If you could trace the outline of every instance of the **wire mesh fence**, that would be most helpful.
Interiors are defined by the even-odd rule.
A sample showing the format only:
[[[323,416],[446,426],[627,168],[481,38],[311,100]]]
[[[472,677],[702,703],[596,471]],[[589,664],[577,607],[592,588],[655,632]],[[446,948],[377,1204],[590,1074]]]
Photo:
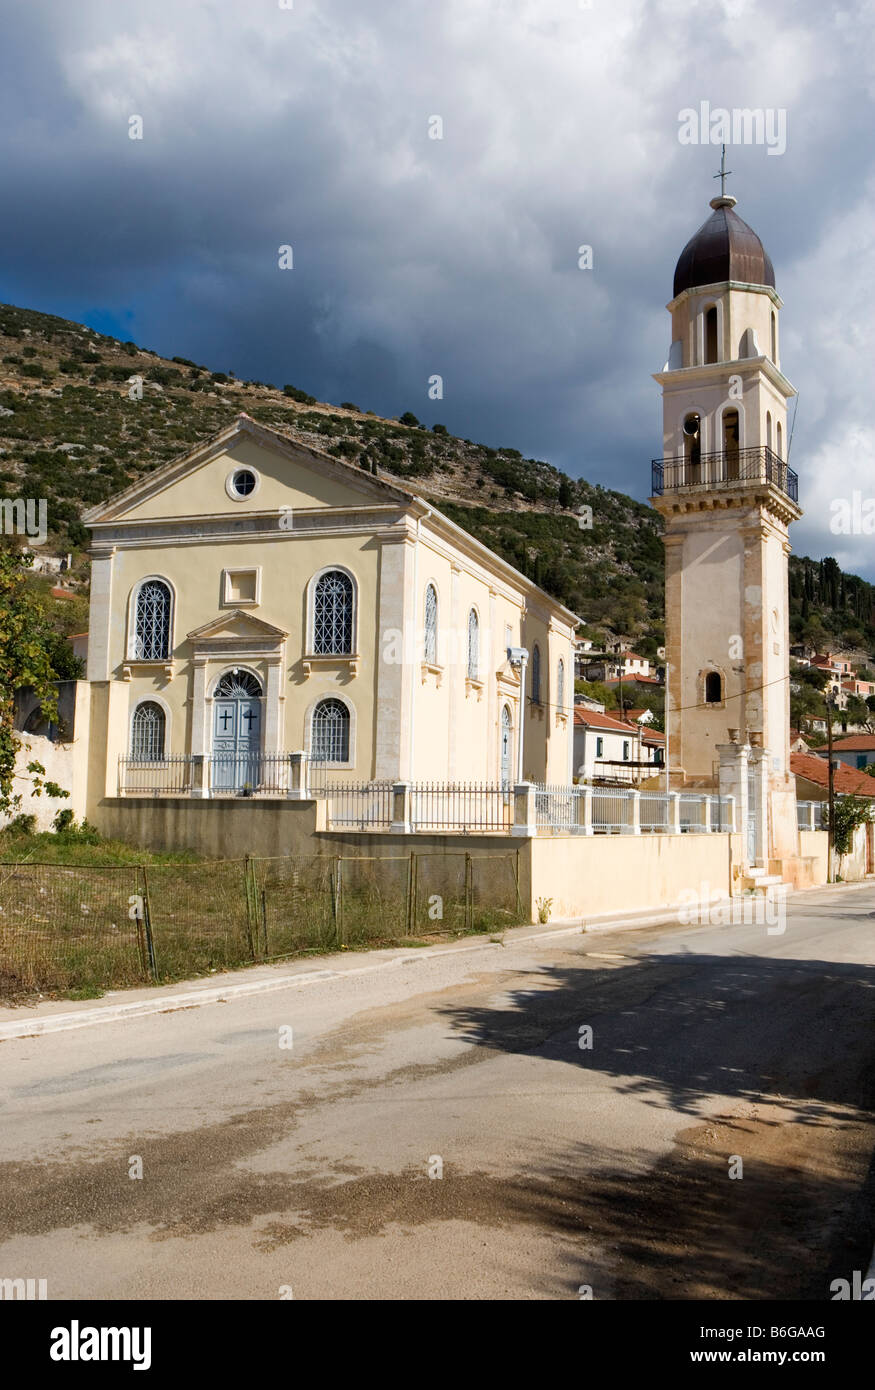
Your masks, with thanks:
[[[136,866],[85,868],[24,863],[0,865],[0,997],[73,988],[88,991],[110,984],[123,987],[142,983],[148,976],[141,873]]]
[[[347,947],[360,947],[449,932],[497,930],[524,921],[519,885],[519,854],[419,853],[390,856],[291,856],[180,864],[70,867],[51,864],[0,864],[0,998],[12,999],[42,992],[92,994],[102,990],[184,978],[259,961]]]

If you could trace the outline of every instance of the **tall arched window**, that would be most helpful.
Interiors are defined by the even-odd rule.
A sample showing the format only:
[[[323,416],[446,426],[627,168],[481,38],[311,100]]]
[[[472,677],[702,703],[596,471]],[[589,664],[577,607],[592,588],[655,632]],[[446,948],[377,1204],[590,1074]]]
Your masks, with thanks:
[[[720,674],[714,671],[706,673],[704,693],[706,703],[712,703],[716,704],[722,702],[722,682]]]
[[[725,409],[722,417],[723,431],[723,445],[725,461],[725,475],[728,480],[737,480],[739,475],[739,415],[737,409]]]
[[[424,662],[434,665],[437,661],[437,594],[434,585],[429,583],[425,589],[424,618]]]
[[[768,449],[772,451],[772,419],[771,412],[767,411],[766,420],[766,444]]]
[[[500,780],[504,786],[510,786],[512,771],[513,720],[510,708],[506,703],[502,706],[501,719],[500,750]]]
[[[319,763],[345,763],[349,762],[350,744],[350,715],[348,707],[341,701],[335,698],[326,698],[317,704],[312,714],[310,751],[312,760]]]
[[[689,483],[695,483],[699,481],[699,475],[701,460],[701,419],[697,413],[690,413],[685,418],[683,424],[683,433],[684,455],[686,466],[684,482]]]
[[[558,662],[557,673],[557,687],[556,702],[558,712],[564,713],[565,707],[565,672],[564,661],[560,658]]]
[[[131,728],[131,742],[130,755],[132,760],[142,762],[155,762],[164,758],[166,720],[163,709],[155,701],[146,701],[139,704],[134,711]]]
[[[770,355],[773,363],[777,366],[777,326],[776,315],[773,310],[771,313],[771,337],[770,341],[771,351]]]
[[[314,655],[352,655],[354,593],[352,579],[341,570],[331,570],[321,575],[315,584],[313,598],[313,617],[312,650]]]
[[[776,452],[779,459],[782,459],[782,426],[780,422],[777,422],[776,427]]]
[[[716,306],[712,306],[705,313],[705,364],[718,362],[718,322]]]
[[[467,674],[469,679],[475,680],[479,679],[479,620],[476,610],[472,608],[469,612],[468,624]]]
[[[144,582],[138,590],[135,603],[133,658],[137,660],[167,660],[170,654],[171,592],[169,586],[161,580],[151,579]]]
[[[532,654],[531,671],[531,700],[534,705],[540,705],[541,701],[541,669],[540,650],[537,642],[533,648]]]

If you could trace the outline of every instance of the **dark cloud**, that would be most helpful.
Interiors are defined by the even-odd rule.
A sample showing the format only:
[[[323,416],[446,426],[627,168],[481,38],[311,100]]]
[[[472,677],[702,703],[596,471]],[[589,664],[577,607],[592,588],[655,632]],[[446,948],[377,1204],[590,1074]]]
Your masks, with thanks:
[[[830,534],[830,501],[855,487],[875,494],[870,403],[875,317],[871,204],[872,13],[863,2],[838,10],[805,0],[712,0],[694,7],[670,0],[579,6],[569,0],[443,0],[441,4],[346,0],[198,3],[32,0],[28,7],[4,6],[0,125],[5,215],[0,223],[0,298],[87,321],[156,349],[393,415],[406,409],[470,438],[508,445],[639,497],[648,495],[650,458],[662,448],[658,391],[650,376],[666,359],[672,270],[680,249],[707,213],[719,149],[678,143],[678,112],[697,103],[787,110],[788,149],[778,158],[759,145],[729,150],[739,211],[760,233],[774,261],[782,298],[782,365],[801,392],[793,454],[807,515],[794,531],[795,547],[875,576],[871,538]],[[426,383],[437,372],[445,381],[445,399],[430,403]],[[295,270],[277,269],[278,247],[293,244]],[[577,247],[593,245],[594,269],[577,269]],[[131,115],[143,117],[144,140],[127,139]],[[442,118],[444,139],[428,139],[428,118]]]

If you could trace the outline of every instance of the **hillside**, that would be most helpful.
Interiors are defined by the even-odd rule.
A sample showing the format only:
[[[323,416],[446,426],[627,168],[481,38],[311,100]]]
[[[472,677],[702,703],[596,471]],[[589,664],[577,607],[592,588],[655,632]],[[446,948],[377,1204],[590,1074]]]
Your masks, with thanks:
[[[652,657],[663,642],[663,560],[660,519],[649,507],[621,493],[570,478],[546,462],[521,456],[512,446],[493,447],[454,437],[438,424],[427,430],[410,414],[388,421],[345,401],[340,407],[321,403],[300,388],[245,381],[176,356],[171,360],[58,317],[0,304],[0,497],[47,498],[51,552],[74,551],[73,586],[87,586],[87,533],[79,519],[81,512],[215,433],[243,409],[255,419],[415,490],[584,617],[590,631],[608,630]],[[795,637],[807,631],[875,651],[875,588],[828,566],[836,563],[793,560],[791,584]],[[130,400],[128,382],[133,375],[143,378],[142,399]],[[591,508],[592,525],[582,525],[578,508]]]

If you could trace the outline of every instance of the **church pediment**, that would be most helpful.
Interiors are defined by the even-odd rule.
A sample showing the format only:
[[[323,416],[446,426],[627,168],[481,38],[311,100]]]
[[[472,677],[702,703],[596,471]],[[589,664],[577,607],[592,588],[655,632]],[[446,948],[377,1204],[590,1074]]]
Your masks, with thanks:
[[[85,513],[84,519],[89,525],[105,526],[112,522],[135,523],[160,529],[161,523],[184,517],[228,518],[235,525],[247,517],[273,513],[283,520],[282,530],[293,531],[295,515],[302,514],[409,504],[413,495],[356,467],[241,414],[233,423],[180,458],[158,469],[120,494]]]
[[[203,651],[225,649],[244,644],[248,647],[255,646],[263,650],[279,647],[289,634],[278,627],[241,610],[233,610],[216,618],[187,634],[188,639],[195,648]]]
[[[496,673],[496,679],[499,684],[509,688],[514,691],[518,691],[520,684],[520,672],[519,668],[513,666],[507,659],[498,669]]]

